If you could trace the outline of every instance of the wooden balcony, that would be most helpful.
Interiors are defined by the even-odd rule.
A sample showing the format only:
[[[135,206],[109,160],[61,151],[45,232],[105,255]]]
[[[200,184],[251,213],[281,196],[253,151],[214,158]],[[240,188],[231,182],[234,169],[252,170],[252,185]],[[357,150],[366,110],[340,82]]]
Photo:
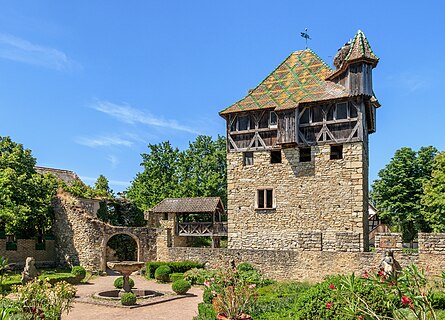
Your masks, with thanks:
[[[188,222],[184,223],[177,223],[177,235],[182,236],[227,236],[227,222],[218,222],[214,223],[210,222]]]

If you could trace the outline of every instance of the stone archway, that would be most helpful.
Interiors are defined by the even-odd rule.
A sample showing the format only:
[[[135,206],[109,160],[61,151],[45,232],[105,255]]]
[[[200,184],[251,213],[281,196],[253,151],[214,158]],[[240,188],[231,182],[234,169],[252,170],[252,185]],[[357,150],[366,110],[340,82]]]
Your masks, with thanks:
[[[53,227],[56,238],[56,254],[57,264],[61,266],[67,266],[71,264],[80,265],[91,271],[106,271],[106,247],[109,240],[114,236],[120,234],[124,234],[130,237],[136,242],[137,250],[137,261],[144,262],[156,259],[156,229],[147,227],[127,227],[113,226],[103,222],[98,219],[96,214],[100,200],[94,199],[83,199],[77,198],[65,193],[59,193],[54,205],[55,211],[55,222]]]
[[[117,251],[117,256],[115,260],[127,260],[140,261],[141,255],[141,246],[139,238],[135,235],[130,232],[120,231],[122,232],[116,232],[105,236],[104,240],[105,244],[103,253],[105,261],[110,261],[110,251],[114,249]],[[119,240],[124,241],[123,245],[128,247],[134,244],[135,254],[127,254],[130,252],[124,252],[127,250],[119,251],[119,244],[117,244],[118,248],[112,248],[111,245],[114,245]],[[129,239],[131,239],[130,243],[126,242],[124,237],[120,237],[118,236],[125,236]],[[114,243],[109,243],[114,239]],[[123,254],[124,257],[118,257]],[[132,255],[134,257],[128,257]],[[116,239],[118,237],[121,239]]]

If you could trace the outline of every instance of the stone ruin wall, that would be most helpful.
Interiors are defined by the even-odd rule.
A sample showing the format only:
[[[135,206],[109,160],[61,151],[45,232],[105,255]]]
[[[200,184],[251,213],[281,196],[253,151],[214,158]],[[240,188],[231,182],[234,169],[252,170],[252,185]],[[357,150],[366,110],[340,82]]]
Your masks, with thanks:
[[[211,268],[216,268],[229,265],[230,261],[234,260],[236,264],[243,262],[248,262],[255,266],[266,276],[278,280],[292,280],[316,282],[321,281],[327,275],[341,274],[362,273],[378,266],[386,249],[378,245],[375,252],[361,252],[358,247],[352,248],[348,241],[349,234],[337,234],[337,251],[320,251],[320,245],[312,245],[312,249],[300,250],[263,250],[241,249],[213,249],[207,248],[173,247],[167,248],[166,255],[158,256],[158,261],[176,261],[187,260],[203,262],[209,262]],[[385,243],[389,240],[397,246],[393,250],[395,259],[403,268],[413,263],[425,270],[428,276],[439,276],[445,269],[445,233],[419,234],[419,253],[403,254],[400,234],[390,233],[384,234],[378,234],[378,240],[383,239]],[[313,239],[318,238],[315,233]]]
[[[136,241],[138,248],[138,261],[148,261],[156,259],[156,229],[147,227],[120,227],[112,226],[99,220],[96,215],[100,200],[84,199],[75,198],[67,193],[59,193],[54,203],[55,215],[55,221],[53,227],[55,238],[56,263],[61,266],[74,265],[82,265],[87,269],[93,271],[104,271],[106,266],[107,244],[108,240],[114,235],[119,234],[126,234],[131,236]]]
[[[367,226],[363,226],[368,217],[367,206],[367,164],[366,145],[361,142],[343,144],[343,159],[330,160],[330,145],[312,146],[312,162],[299,162],[299,148],[282,148],[282,163],[271,164],[269,151],[254,151],[254,165],[243,166],[243,152],[231,152],[227,153],[228,179],[228,208],[229,216],[228,226],[229,249],[253,249],[300,250],[309,242],[307,233],[311,237],[314,231],[320,233],[321,241],[322,251],[335,251],[338,244],[337,238],[339,233],[355,233],[354,242],[360,242],[360,251],[367,247],[366,238]],[[255,209],[256,190],[267,187],[273,187],[276,209]]]

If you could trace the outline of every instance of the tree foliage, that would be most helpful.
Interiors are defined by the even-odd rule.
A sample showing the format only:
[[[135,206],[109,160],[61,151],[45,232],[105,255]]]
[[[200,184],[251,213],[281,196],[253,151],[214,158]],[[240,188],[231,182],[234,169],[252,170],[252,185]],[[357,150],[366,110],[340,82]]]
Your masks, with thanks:
[[[109,182],[107,178],[103,175],[101,174],[98,178],[95,183],[94,189],[96,193],[96,197],[97,196],[105,198],[113,198],[114,196],[113,191],[109,186]]]
[[[144,215],[143,212],[134,202],[127,199],[109,199],[100,203],[100,207],[97,213],[98,218],[103,221],[115,226],[136,227],[140,227],[145,225]]]
[[[423,206],[422,213],[425,219],[431,227],[434,232],[445,232],[445,152],[440,152],[434,159],[432,166],[431,180],[425,180],[423,187],[424,193],[421,200]]]
[[[47,230],[51,227],[53,220],[53,212],[51,208],[51,201],[56,193],[57,187],[57,181],[52,175],[48,174],[42,175],[37,173],[34,168],[36,161],[33,157],[29,149],[24,149],[23,145],[12,141],[10,137],[0,137],[0,228],[4,228],[7,233],[13,233],[25,237],[32,237]]]
[[[141,166],[145,169],[136,176],[127,192],[127,197],[134,200],[143,211],[151,208],[165,198],[172,197],[191,197],[220,196],[225,203],[227,197],[226,188],[226,147],[224,137],[218,137],[215,142],[209,136],[198,136],[195,141],[190,143],[187,150],[181,151],[177,148],[173,148],[169,142],[147,145],[151,152],[142,154]]]
[[[404,241],[412,241],[415,237],[418,231],[430,231],[429,225],[425,220],[421,212],[421,199],[423,191],[422,185],[431,178],[432,165],[434,157],[437,153],[437,149],[430,146],[428,147],[423,147],[417,152],[409,148],[402,148],[396,151],[394,156],[388,164],[378,173],[379,177],[372,185],[371,197],[380,213],[380,217],[383,221],[402,233]]]

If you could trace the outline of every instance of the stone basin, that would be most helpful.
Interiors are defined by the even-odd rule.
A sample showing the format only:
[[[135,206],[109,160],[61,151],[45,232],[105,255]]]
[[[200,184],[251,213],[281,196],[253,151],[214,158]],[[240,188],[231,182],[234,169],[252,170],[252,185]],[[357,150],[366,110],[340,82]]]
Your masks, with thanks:
[[[131,288],[129,284],[129,276],[134,272],[140,269],[144,266],[144,262],[130,261],[109,261],[111,262],[107,262],[107,266],[111,269],[120,273],[123,275],[123,289],[122,287],[123,292],[132,292]]]

